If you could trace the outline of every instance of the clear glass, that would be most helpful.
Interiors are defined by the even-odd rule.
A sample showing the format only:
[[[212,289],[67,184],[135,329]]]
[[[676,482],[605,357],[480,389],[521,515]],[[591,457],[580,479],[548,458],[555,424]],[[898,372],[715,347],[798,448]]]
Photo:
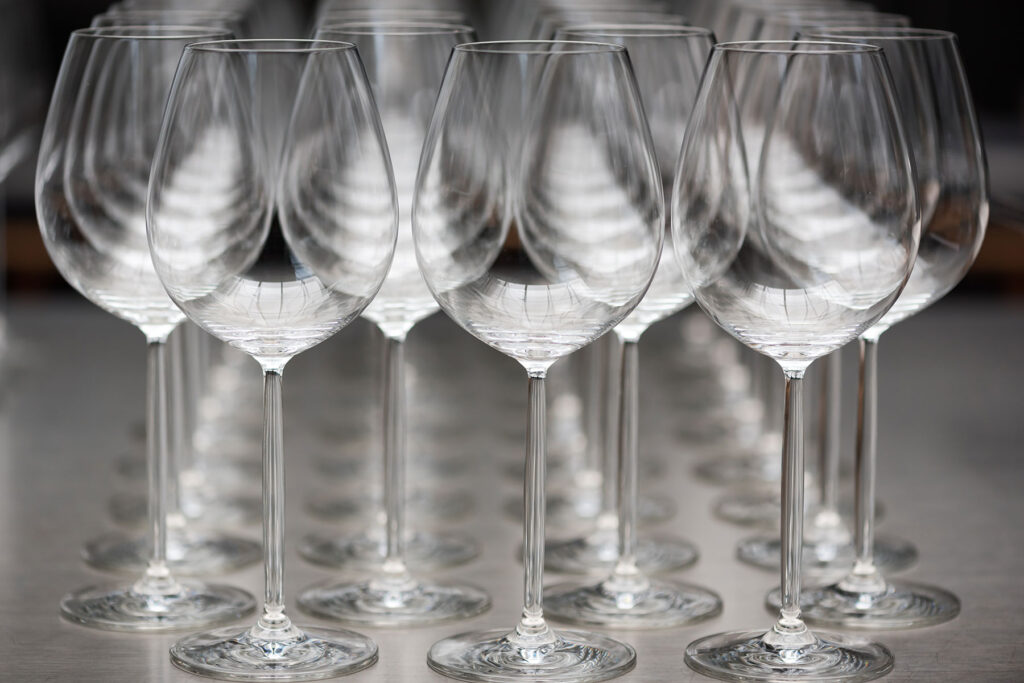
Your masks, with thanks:
[[[167,104],[149,184],[148,234],[157,274],[172,299],[195,324],[259,361],[264,376],[263,521],[265,596],[260,618],[250,629],[229,628],[185,637],[170,649],[173,664],[193,673],[236,680],[313,680],[360,670],[375,663],[378,649],[370,639],[350,631],[298,628],[286,614],[284,594],[284,503],[282,373],[290,358],[332,336],[359,315],[382,285],[392,259],[397,231],[397,203],[386,143],[363,67],[353,44],[328,41],[207,41],[189,45],[183,54]]]
[[[166,564],[173,573],[184,576],[216,575],[233,571],[257,562],[261,552],[258,543],[246,537],[209,528],[199,529],[181,514],[179,500],[182,490],[179,480],[184,452],[178,436],[185,418],[184,407],[172,397],[180,383],[176,376],[178,361],[172,344],[168,380],[172,398],[168,404],[170,437],[167,524]],[[225,12],[203,11],[183,11],[131,10],[114,8],[111,12],[93,18],[92,27],[109,28],[125,27],[129,34],[163,26],[180,26],[171,30],[227,37],[235,35],[241,23]],[[86,542],[81,553],[91,567],[106,571],[135,573],[146,569],[152,553],[152,540],[146,535],[118,530],[105,533]],[[148,499],[130,496],[113,498],[112,511],[118,521],[142,521],[148,516]],[[145,87],[162,89],[164,95],[169,89],[173,66],[184,44],[179,42],[177,55],[170,49],[159,79]],[[158,129],[160,112],[157,103],[147,104],[152,122],[147,133],[149,139],[144,149],[137,150],[150,158]],[[138,186],[144,183],[147,169],[140,166],[131,171],[136,177],[134,193],[145,192]],[[112,93],[111,88],[122,87],[129,75],[119,73],[104,88]],[[108,202],[113,213],[119,210]],[[102,182],[101,175],[96,174],[97,183]],[[142,206],[136,212],[141,219]]]
[[[810,363],[848,343],[878,321],[894,302],[909,278],[918,246],[920,217],[911,159],[896,106],[889,72],[881,49],[855,43],[778,41],[720,44],[714,48],[682,146],[672,200],[672,227],[676,256],[699,305],[728,333],[778,363],[785,377],[782,483],[782,603],[777,622],[766,631],[723,633],[699,639],[686,648],[686,663],[696,671],[727,680],[869,680],[885,674],[894,666],[891,653],[883,646],[834,634],[811,632],[800,618],[804,492],[803,376]]]
[[[91,27],[187,25],[207,26],[221,28],[239,37],[245,37],[248,31],[242,13],[228,10],[190,8],[135,9],[114,6],[103,13],[92,18]]]
[[[817,445],[819,461],[815,480],[808,479],[808,485],[817,487],[814,502],[806,505],[803,550],[803,571],[806,576],[820,580],[839,578],[847,571],[855,556],[853,533],[840,507],[839,487],[841,400],[841,349],[828,355],[818,367],[819,378]],[[781,539],[776,535],[761,535],[741,541],[737,548],[737,558],[742,562],[766,569],[777,570],[781,561]],[[877,565],[885,571],[900,571],[912,565],[917,559],[917,550],[909,542],[884,536],[875,539],[874,554]],[[777,491],[765,508],[774,504],[776,521],[780,504]]]
[[[92,586],[64,596],[60,610],[67,619],[90,627],[129,631],[154,631],[187,628],[236,619],[254,609],[250,594],[227,585],[178,582],[171,574],[167,561],[169,491],[168,370],[165,341],[184,317],[159,284],[145,238],[145,185],[159,130],[161,113],[175,67],[185,43],[228,36],[223,31],[182,27],[127,27],[114,29],[84,29],[73,32],[66,51],[44,130],[35,182],[36,204],[44,245],[63,277],[89,300],[139,328],[146,337],[148,348],[146,419],[148,486],[148,558],[143,576],[132,585]]]
[[[884,49],[893,71],[899,107],[914,155],[923,220],[920,251],[909,282],[895,304],[880,321],[860,336],[861,353],[856,462],[855,540],[856,557],[848,574],[835,584],[808,594],[804,602],[808,619],[845,628],[897,629],[927,626],[947,621],[959,614],[959,600],[945,589],[911,582],[886,580],[875,557],[874,521],[877,438],[877,344],[883,331],[939,300],[963,278],[981,247],[989,214],[987,168],[981,138],[955,35],[937,30],[865,27],[816,30],[832,39],[871,43]]]
[[[412,200],[419,157],[430,120],[432,99],[440,86],[447,60],[454,46],[474,39],[470,27],[423,23],[357,22],[320,29],[317,38],[350,42],[359,49],[389,143],[398,200],[398,236],[394,259],[380,292],[361,314],[381,329],[384,347],[383,465],[384,543],[366,542],[366,536],[306,548],[306,556],[319,547],[329,555],[312,559],[321,563],[368,554],[375,565],[370,579],[359,581],[332,581],[304,590],[299,597],[300,606],[315,616],[376,625],[407,626],[475,616],[490,607],[488,594],[476,587],[441,583],[411,575],[406,554],[406,448],[404,358],[404,339],[413,326],[439,308],[422,277],[416,258],[411,225]],[[417,550],[437,567],[474,557],[476,545],[459,537],[440,537],[419,533]]]
[[[715,593],[698,586],[650,579],[644,571],[674,569],[680,566],[663,566],[670,560],[682,561],[682,566],[696,561],[696,550],[686,542],[667,539],[648,540],[642,559],[637,534],[638,486],[639,342],[643,332],[652,324],[687,307],[693,300],[688,286],[673,258],[670,235],[666,235],[666,245],[651,286],[637,307],[614,328],[619,354],[617,392],[609,392],[617,409],[607,422],[616,425],[614,450],[616,466],[617,531],[607,543],[600,531],[575,546],[586,557],[601,557],[600,546],[609,544],[614,561],[606,578],[598,583],[559,584],[544,591],[548,613],[554,618],[572,623],[641,628],[678,626],[714,616],[721,611],[721,601]],[[700,75],[715,39],[706,29],[644,24],[567,26],[556,33],[558,39],[617,43],[625,47],[636,70],[638,85],[665,189],[671,188],[676,155],[696,96]],[[598,546],[597,552],[588,551],[588,546]]]
[[[442,309],[469,333],[522,364],[529,376],[529,416],[524,498],[524,608],[516,628],[464,633],[436,642],[427,656],[430,668],[452,678],[477,681],[597,681],[620,675],[634,667],[633,648],[600,634],[550,629],[543,616],[545,440],[545,378],[550,365],[609,331],[634,309],[650,285],[659,260],[664,236],[663,184],[631,67],[623,47],[600,43],[524,41],[457,46],[449,63],[421,160],[413,216],[416,251],[425,279]]]

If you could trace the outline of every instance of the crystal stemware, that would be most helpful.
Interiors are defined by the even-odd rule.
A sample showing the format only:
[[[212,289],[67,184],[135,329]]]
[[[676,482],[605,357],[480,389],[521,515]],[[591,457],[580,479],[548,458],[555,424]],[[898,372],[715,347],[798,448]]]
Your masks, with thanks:
[[[391,264],[397,231],[397,209],[393,178],[384,136],[362,64],[354,45],[332,41],[244,40],[194,43],[185,49],[169,96],[149,182],[148,233],[156,272],[171,298],[196,325],[251,356],[261,365],[264,380],[263,511],[265,594],[261,616],[251,628],[232,627],[186,637],[170,648],[173,664],[192,673],[236,680],[313,680],[367,668],[377,660],[377,647],[369,638],[346,630],[298,628],[286,614],[284,594],[284,478],[282,376],[288,360],[332,336],[359,315],[379,289]]]
[[[90,301],[136,326],[146,337],[148,352],[146,416],[149,538],[139,544],[148,551],[143,576],[132,585],[94,586],[64,596],[60,610],[67,619],[92,627],[131,631],[149,631],[186,628],[235,619],[254,609],[250,594],[225,585],[178,582],[168,567],[169,408],[167,338],[184,317],[163,290],[152,265],[145,235],[146,183],[173,70],[186,43],[230,36],[221,30],[190,27],[123,27],[83,29],[73,32],[67,48],[45,126],[36,175],[36,205],[44,243],[60,274]]]
[[[436,642],[427,655],[429,667],[451,678],[476,681],[597,681],[620,675],[633,667],[636,653],[627,645],[601,634],[550,629],[544,618],[542,604],[545,502],[545,377],[551,364],[609,331],[635,308],[650,284],[660,256],[665,231],[662,182],[632,69],[622,46],[582,42],[521,41],[457,46],[447,69],[420,165],[413,215],[413,232],[422,273],[443,311],[474,336],[519,362],[528,372],[528,422],[524,496],[524,609],[515,628],[463,633]]]
[[[958,283],[970,267],[981,246],[988,217],[988,183],[984,150],[955,34],[930,29],[870,27],[826,28],[807,32],[834,40],[855,40],[884,48],[893,72],[899,109],[914,153],[923,220],[920,252],[906,288],[887,315],[860,336],[860,380],[856,460],[855,540],[856,557],[850,572],[836,584],[806,593],[802,602],[809,621],[849,628],[882,629],[928,626],[950,620],[960,612],[959,599],[942,588],[914,582],[886,580],[874,556],[874,521],[877,432],[877,350],[879,338],[887,329],[938,301]]]
[[[673,245],[697,303],[729,334],[779,364],[785,377],[782,483],[782,605],[777,622],[767,631],[728,632],[702,638],[687,646],[685,662],[696,671],[721,679],[742,681],[870,680],[892,669],[893,656],[884,646],[836,634],[811,632],[800,618],[800,604],[804,482],[803,377],[810,363],[851,341],[877,321],[889,309],[908,280],[918,246],[920,218],[911,158],[897,110],[887,66],[881,49],[856,43],[778,41],[719,44],[714,48],[682,146],[672,200]]]
[[[696,550],[687,542],[669,538],[649,539],[641,546],[637,536],[639,394],[638,373],[640,338],[650,325],[687,307],[693,298],[672,254],[670,235],[651,286],[639,305],[612,330],[619,341],[621,378],[619,386],[617,469],[617,534],[610,539],[615,559],[607,569],[611,573],[600,583],[554,585],[544,593],[550,615],[569,622],[620,627],[666,627],[689,623],[718,614],[722,603],[715,593],[697,586],[649,578],[644,571],[675,569],[696,561]],[[700,75],[715,40],[707,29],[638,24],[605,24],[563,28],[556,34],[560,39],[610,42],[626,46],[634,66],[664,185],[671,186],[677,154],[695,97]],[[589,544],[600,548],[603,540],[599,537]],[[578,544],[582,555],[587,556],[586,544]]]
[[[472,616],[486,610],[491,603],[486,593],[475,587],[440,583],[411,574],[408,562],[416,569],[417,557],[407,558],[404,345],[406,336],[416,323],[432,314],[439,308],[422,277],[416,258],[411,225],[412,200],[418,163],[436,95],[452,47],[473,40],[470,27],[408,22],[356,22],[324,27],[316,34],[322,39],[346,41],[358,46],[389,143],[398,199],[399,225],[395,257],[383,286],[362,315],[376,324],[383,335],[385,376],[384,391],[384,543],[367,541],[365,537],[326,543],[314,541],[305,547],[304,556],[319,549],[327,550],[328,560],[343,560],[369,554],[362,564],[375,561],[372,578],[361,581],[333,581],[304,590],[299,597],[300,607],[317,616],[378,625],[415,625]],[[421,558],[435,567],[474,557],[476,546],[470,541],[418,532],[414,547]],[[326,559],[322,556],[312,558],[322,564]]]

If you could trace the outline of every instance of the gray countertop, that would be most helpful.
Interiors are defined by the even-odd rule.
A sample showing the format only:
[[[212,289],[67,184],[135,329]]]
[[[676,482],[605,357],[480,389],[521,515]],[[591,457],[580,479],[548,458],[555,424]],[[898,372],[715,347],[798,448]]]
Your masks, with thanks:
[[[1024,496],[1019,495],[1024,481],[1024,306],[959,299],[940,304],[892,330],[882,339],[880,361],[880,497],[887,509],[881,530],[913,540],[921,561],[904,575],[950,589],[963,600],[962,614],[952,622],[928,629],[877,634],[897,655],[890,681],[1024,681]],[[178,635],[129,635],[90,630],[61,621],[56,610],[61,594],[106,577],[85,567],[79,556],[83,541],[114,527],[107,509],[112,494],[141,486],[117,473],[116,464],[126,453],[141,452],[144,340],[136,330],[84,302],[15,302],[8,307],[10,349],[0,401],[0,681],[199,681],[173,668],[166,652]],[[522,451],[526,383],[518,366],[436,315],[411,333],[408,353],[417,383],[412,405],[442,407],[427,416],[445,429],[425,434],[418,409],[410,418],[412,457],[462,458],[462,467],[438,485],[474,494],[475,512],[449,526],[473,535],[484,547],[477,561],[436,575],[484,586],[494,598],[492,610],[472,620],[411,630],[361,629],[380,644],[380,663],[349,681],[444,681],[425,666],[425,652],[439,637],[471,629],[512,626],[518,617],[522,578],[516,552],[521,530],[501,509],[522,488],[503,473]],[[692,639],[721,630],[768,627],[773,620],[761,602],[778,577],[740,564],[733,557],[735,543],[752,532],[716,520],[710,509],[720,490],[689,476],[701,446],[684,441],[673,427],[678,395],[687,389],[674,365],[679,326],[671,320],[652,328],[642,347],[642,457],[654,457],[668,465],[666,472],[643,489],[673,497],[679,509],[674,518],[654,529],[693,539],[703,555],[696,566],[678,576],[717,590],[726,601],[722,616],[690,628],[614,633],[637,647],[638,664],[622,681],[704,681],[684,665],[681,652]],[[332,575],[299,559],[294,549],[305,532],[331,528],[307,514],[303,503],[317,491],[353,495],[353,481],[326,478],[316,467],[326,457],[359,458],[351,428],[375,402],[368,326],[361,322],[294,360],[285,375],[286,456],[288,464],[287,587],[291,613],[299,622],[315,623],[292,606],[298,589]],[[222,578],[262,595],[262,572],[258,565]],[[250,362],[253,391],[237,397],[259,411],[258,368]],[[855,386],[848,382],[844,392],[847,423],[852,419]],[[844,361],[851,378],[855,352],[849,348]]]

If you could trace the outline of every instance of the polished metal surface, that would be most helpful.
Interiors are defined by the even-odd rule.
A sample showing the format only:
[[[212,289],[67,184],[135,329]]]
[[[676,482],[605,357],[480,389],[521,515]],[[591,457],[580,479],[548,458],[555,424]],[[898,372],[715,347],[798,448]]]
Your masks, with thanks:
[[[920,552],[920,563],[900,576],[945,587],[962,598],[963,613],[952,622],[928,629],[876,634],[896,655],[896,667],[886,681],[1024,681],[1024,451],[1024,306],[960,300],[946,302],[892,329],[880,344],[880,495],[889,510],[881,531],[913,540]],[[108,507],[114,493],[142,486],[118,473],[118,461],[143,447],[138,430],[143,408],[144,344],[140,333],[94,307],[70,302],[14,302],[8,311],[11,344],[0,395],[0,681],[160,682],[200,680],[172,667],[167,650],[179,635],[129,635],[89,630],[60,620],[57,607],[63,593],[107,577],[86,567],[79,555],[83,541],[114,528]],[[494,608],[475,619],[417,629],[360,629],[380,644],[380,663],[345,680],[413,683],[445,680],[426,666],[426,651],[438,638],[463,631],[512,626],[518,617],[522,588],[518,525],[501,512],[504,501],[518,489],[502,473],[524,448],[526,380],[519,366],[435,316],[410,334],[412,458],[431,457],[449,466],[419,470],[409,478],[473,493],[475,511],[447,528],[474,535],[484,549],[479,560],[433,576],[477,584],[492,593]],[[683,650],[690,641],[716,632],[770,626],[773,617],[761,605],[778,577],[737,562],[735,544],[751,532],[715,519],[711,504],[721,490],[689,476],[700,449],[682,440],[674,419],[686,384],[673,365],[680,326],[670,320],[653,328],[641,346],[641,457],[657,456],[668,470],[643,486],[647,492],[672,496],[679,508],[672,521],[645,530],[691,538],[702,553],[697,565],[673,576],[714,589],[725,599],[723,615],[695,626],[658,631],[607,632],[636,646],[638,666],[621,680],[637,682],[706,681],[683,664]],[[357,458],[372,440],[344,435],[364,423],[376,399],[373,381],[377,364],[368,327],[362,322],[296,359],[284,374],[288,509],[287,591],[291,613],[300,623],[327,624],[300,614],[293,603],[301,588],[338,575],[304,562],[294,551],[306,532],[332,530],[305,510],[310,497],[330,491],[357,496],[362,479],[325,476],[317,464],[332,456]],[[846,354],[844,457],[849,457],[855,394],[852,352]],[[259,566],[218,578],[262,595],[262,572]],[[258,366],[249,362],[253,389],[234,398],[259,413]],[[568,577],[548,574],[549,584]]]

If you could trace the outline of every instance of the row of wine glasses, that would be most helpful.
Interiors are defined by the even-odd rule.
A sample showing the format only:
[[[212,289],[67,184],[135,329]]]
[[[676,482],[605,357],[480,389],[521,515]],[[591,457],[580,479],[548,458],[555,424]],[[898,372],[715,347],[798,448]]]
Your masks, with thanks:
[[[387,72],[374,73],[368,81],[353,44],[332,39],[372,34],[374,43],[426,34],[452,37],[465,29],[422,22],[410,29],[323,25],[317,41],[232,41],[223,30],[103,27],[75,33],[47,128],[37,196],[47,246],[68,281],[101,306],[135,323],[148,335],[153,391],[150,394],[153,560],[144,579],[128,590],[67,597],[65,615],[113,629],[198,625],[233,618],[253,608],[253,600],[236,588],[185,586],[169,577],[161,550],[164,547],[168,443],[165,351],[162,342],[183,317],[254,357],[265,370],[264,543],[267,593],[259,623],[241,635],[236,629],[186,637],[171,652],[185,670],[221,676],[253,677],[259,670],[300,677],[359,670],[376,657],[372,642],[351,632],[300,631],[283,612],[281,376],[287,360],[337,332],[369,307],[390,278],[409,272],[465,330],[524,365],[530,378],[524,515],[525,611],[515,630],[450,637],[429,655],[430,666],[463,680],[600,680],[628,670],[636,657],[627,644],[590,632],[554,631],[544,623],[541,593],[544,558],[544,379],[550,364],[611,330],[624,341],[619,521],[622,557],[612,578],[596,590],[621,597],[614,610],[655,592],[634,566],[636,341],[647,326],[693,298],[736,338],[781,363],[787,375],[782,618],[769,634],[693,644],[687,661],[707,673],[757,676],[775,675],[782,664],[802,675],[846,675],[860,656],[864,678],[891,668],[891,656],[882,648],[838,636],[813,636],[799,620],[803,476],[800,419],[802,373],[813,359],[840,346],[874,326],[905,287],[918,245],[919,215],[906,133],[880,49],[863,44],[872,41],[744,44],[715,47],[696,102],[694,116],[674,167],[653,98],[635,81],[625,48],[611,44],[634,39],[709,37],[698,30],[582,26],[578,36],[595,42],[484,43],[455,46],[428,127],[422,101],[389,98]],[[413,623],[445,617],[436,605],[463,605],[450,617],[486,609],[487,596],[467,586],[436,600],[432,585],[410,578],[402,554],[401,354],[392,345],[387,382],[391,399],[385,464],[389,518],[381,581],[341,587],[361,593],[357,615],[412,614]],[[141,60],[104,57],[143,43],[172,66],[186,44],[157,141],[159,89],[108,100],[90,89],[139,68]],[[967,180],[965,224],[983,222],[983,181]],[[102,154],[85,143],[97,130],[96,116],[121,123]],[[111,195],[112,159],[140,159],[120,182],[135,191]],[[665,251],[664,187],[674,174],[673,237]],[[391,340],[398,344],[415,320],[378,314],[378,326],[395,323]],[[401,261],[403,213],[407,215],[406,258],[413,247],[418,267],[394,271]],[[837,130],[865,144],[856,148],[824,148]],[[399,147],[411,150],[420,172],[414,184]],[[142,221],[147,195],[131,174],[149,174],[148,221]],[[858,107],[835,95],[834,85],[857,94]],[[804,200],[810,188],[820,199],[811,219]],[[978,243],[969,242],[956,279]]]

